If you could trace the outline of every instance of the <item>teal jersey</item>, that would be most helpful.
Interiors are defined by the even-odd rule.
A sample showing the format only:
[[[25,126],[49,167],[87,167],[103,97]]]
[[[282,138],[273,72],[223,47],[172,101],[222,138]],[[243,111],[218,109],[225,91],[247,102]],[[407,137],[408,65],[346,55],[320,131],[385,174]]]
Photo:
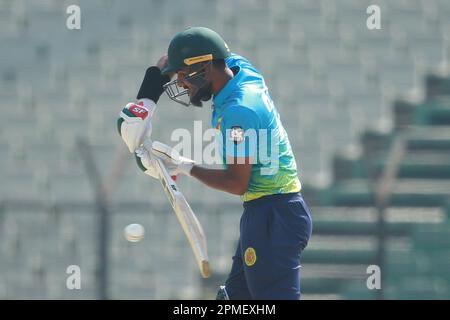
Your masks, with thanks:
[[[212,127],[217,129],[223,161],[226,165],[230,159],[249,158],[253,161],[252,171],[247,191],[242,197],[243,201],[253,200],[266,195],[291,193],[300,191],[301,185],[298,176],[295,158],[286,132],[280,120],[279,114],[269,94],[268,89],[261,74],[243,57],[234,54],[226,59],[227,66],[233,71],[234,76],[213,99]]]

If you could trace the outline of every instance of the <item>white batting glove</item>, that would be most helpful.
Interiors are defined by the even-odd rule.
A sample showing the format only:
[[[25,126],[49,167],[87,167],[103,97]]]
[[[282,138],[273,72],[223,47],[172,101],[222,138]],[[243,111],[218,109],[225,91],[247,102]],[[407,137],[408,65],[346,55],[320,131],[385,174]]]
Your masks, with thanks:
[[[151,142],[150,140],[146,140],[144,144],[137,149],[135,153],[136,161],[140,169],[145,173],[150,176],[156,179],[158,179],[157,169],[156,168],[157,164],[155,156],[153,156],[151,152],[149,152],[147,148],[151,148]]]
[[[152,100],[148,99],[142,99],[137,103],[130,102],[124,107],[120,113],[120,116],[117,122],[118,130],[120,135],[129,149],[130,153],[132,153],[143,144],[144,140],[150,138],[152,130],[151,119],[156,106]]]
[[[169,146],[155,140],[152,145],[152,154],[156,157],[162,160],[168,171],[170,175],[175,176],[179,174],[179,173],[190,176],[190,173],[194,165],[194,161],[185,157],[180,156],[178,152],[174,149]]]

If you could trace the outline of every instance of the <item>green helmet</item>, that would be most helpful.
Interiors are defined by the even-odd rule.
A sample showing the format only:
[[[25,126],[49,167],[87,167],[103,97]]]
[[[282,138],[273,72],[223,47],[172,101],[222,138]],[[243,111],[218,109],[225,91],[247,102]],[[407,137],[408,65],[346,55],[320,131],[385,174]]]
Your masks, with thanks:
[[[202,62],[218,59],[224,59],[230,55],[230,51],[227,45],[220,35],[210,29],[203,27],[190,27],[175,36],[170,43],[168,50],[168,66],[162,70],[162,74],[166,74],[179,71],[183,67]]]

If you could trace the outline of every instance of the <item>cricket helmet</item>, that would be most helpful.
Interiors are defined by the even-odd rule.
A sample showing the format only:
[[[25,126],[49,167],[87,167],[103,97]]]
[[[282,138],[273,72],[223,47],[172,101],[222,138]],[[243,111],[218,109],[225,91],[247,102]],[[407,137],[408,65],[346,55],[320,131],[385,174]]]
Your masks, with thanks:
[[[185,30],[177,34],[171,41],[168,50],[168,66],[162,70],[162,74],[176,73],[185,67],[189,67],[188,75],[183,80],[189,82],[192,87],[196,88],[196,92],[191,95],[190,103],[185,102],[179,98],[183,95],[188,94],[187,90],[181,90],[178,86],[178,80],[173,80],[165,85],[164,89],[171,99],[185,105],[192,103],[201,107],[201,101],[207,101],[212,95],[207,93],[208,80],[204,78],[206,67],[212,61],[218,59],[225,59],[230,55],[230,51],[227,45],[220,35],[210,29],[203,27],[190,27]]]

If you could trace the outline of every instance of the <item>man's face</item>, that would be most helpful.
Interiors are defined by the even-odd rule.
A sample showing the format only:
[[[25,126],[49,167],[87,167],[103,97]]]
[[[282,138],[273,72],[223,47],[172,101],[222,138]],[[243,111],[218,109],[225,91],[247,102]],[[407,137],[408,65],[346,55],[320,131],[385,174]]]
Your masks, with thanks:
[[[202,106],[202,101],[206,101],[210,99],[212,94],[211,89],[210,75],[211,69],[211,64],[210,63],[206,64],[202,64],[184,67],[183,69],[179,70],[177,74],[178,86],[187,89],[190,101],[193,105],[198,106]]]
[[[188,94],[190,98],[193,91],[192,84],[191,85],[188,81],[184,81],[186,77],[189,73],[189,67],[186,67],[177,72],[177,78],[178,82],[177,84],[178,86],[188,90]]]

